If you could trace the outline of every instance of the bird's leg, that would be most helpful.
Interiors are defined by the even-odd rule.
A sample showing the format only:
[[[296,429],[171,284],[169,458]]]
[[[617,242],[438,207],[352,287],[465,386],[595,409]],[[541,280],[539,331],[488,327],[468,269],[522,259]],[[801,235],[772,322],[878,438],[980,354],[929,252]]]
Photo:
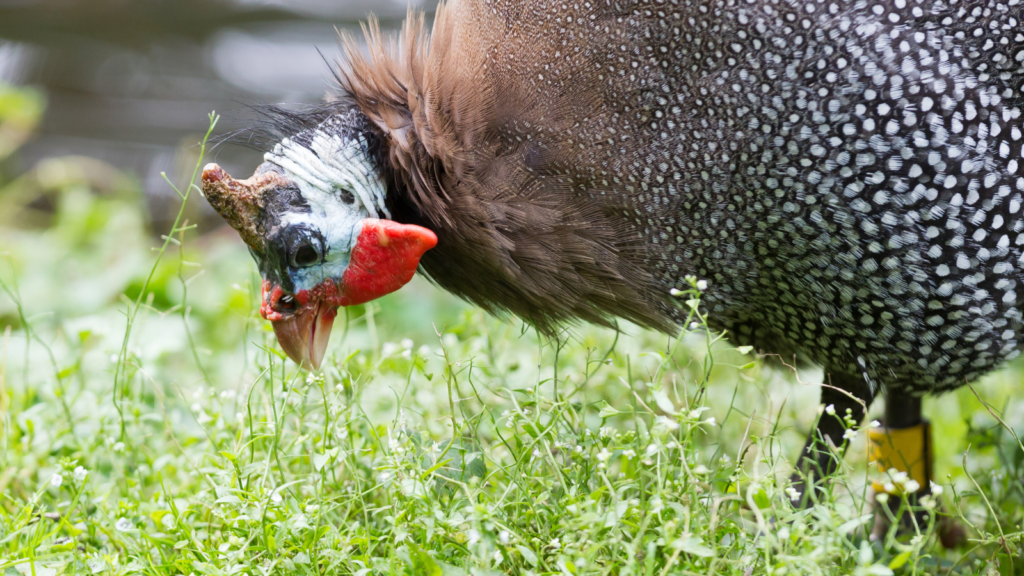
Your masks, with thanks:
[[[932,437],[930,423],[923,417],[921,399],[889,392],[886,398],[886,413],[883,427],[869,430],[869,438],[871,445],[871,459],[884,474],[884,480],[872,483],[876,513],[873,538],[885,538],[891,526],[891,521],[900,511],[903,493],[908,491],[907,502],[915,511],[912,518],[910,514],[904,514],[900,519],[901,529],[912,531],[915,523],[923,530],[928,520],[929,512],[917,506],[921,498],[930,494],[933,475]],[[950,518],[944,516],[939,519],[937,531],[944,546],[951,548],[960,544],[966,536],[963,528]],[[887,513],[882,506],[889,508]]]
[[[812,431],[801,453],[796,470],[793,476],[793,486],[796,492],[791,494],[794,504],[808,505],[814,501],[807,489],[826,479],[835,472],[843,454],[835,450],[844,446],[844,435],[848,429],[847,416],[855,423],[861,423],[873,399],[873,393],[861,376],[834,376],[830,385],[822,388],[821,399],[822,408],[816,429]]]

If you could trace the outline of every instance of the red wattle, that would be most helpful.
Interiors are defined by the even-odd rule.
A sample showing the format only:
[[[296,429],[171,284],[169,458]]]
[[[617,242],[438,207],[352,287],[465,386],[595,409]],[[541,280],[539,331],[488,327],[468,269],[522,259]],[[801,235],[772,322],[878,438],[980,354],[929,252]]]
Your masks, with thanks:
[[[432,231],[419,226],[402,224],[388,220],[365,219],[350,260],[339,287],[340,291],[339,305],[347,306],[365,303],[398,290],[412,279],[424,253],[437,245],[437,237]]]

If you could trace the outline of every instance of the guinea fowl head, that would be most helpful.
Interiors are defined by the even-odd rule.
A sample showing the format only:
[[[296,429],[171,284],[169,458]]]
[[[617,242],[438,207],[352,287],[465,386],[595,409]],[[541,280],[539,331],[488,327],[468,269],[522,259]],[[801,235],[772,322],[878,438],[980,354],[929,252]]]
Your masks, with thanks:
[[[385,202],[385,183],[373,160],[371,150],[373,134],[365,130],[357,110],[328,116],[321,124],[278,142],[249,180],[235,180],[216,164],[206,165],[202,178],[204,195],[217,212],[241,235],[258,265],[263,280],[261,315],[271,321],[282,348],[297,364],[317,369],[322,361],[338,307],[364,303],[395,291],[412,279],[423,253],[437,245],[437,236],[427,228],[393,222]]]

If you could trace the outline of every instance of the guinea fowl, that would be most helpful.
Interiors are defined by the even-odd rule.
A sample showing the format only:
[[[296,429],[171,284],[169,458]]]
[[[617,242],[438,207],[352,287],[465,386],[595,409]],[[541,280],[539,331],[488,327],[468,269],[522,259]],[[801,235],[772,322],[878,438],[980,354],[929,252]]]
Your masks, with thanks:
[[[709,282],[702,299],[715,328],[726,329],[735,343],[823,365],[831,385],[822,390],[822,403],[861,420],[875,395],[887,396],[887,427],[909,429],[919,442],[909,464],[881,447],[880,461],[911,472],[927,490],[930,471],[927,425],[921,420],[920,397],[963,385],[1018,354],[1022,326],[1018,285],[1024,240],[1021,107],[1024,102],[1024,10],[1020,1],[880,0],[720,0],[454,0],[439,8],[429,34],[422,17],[410,16],[400,36],[388,40],[370,23],[366,55],[348,39],[334,99],[308,113],[268,112],[278,139],[252,178],[237,182],[213,164],[203,172],[204,195],[247,242],[264,278],[262,314],[272,321],[284,350],[299,363],[318,367],[337,307],[364,302],[401,287],[418,267],[436,284],[492,313],[517,315],[547,333],[574,319],[610,326],[618,318],[674,334],[685,317],[669,296],[690,274]],[[807,443],[804,472],[827,474],[836,466],[827,444],[841,445],[845,426],[828,411]]]

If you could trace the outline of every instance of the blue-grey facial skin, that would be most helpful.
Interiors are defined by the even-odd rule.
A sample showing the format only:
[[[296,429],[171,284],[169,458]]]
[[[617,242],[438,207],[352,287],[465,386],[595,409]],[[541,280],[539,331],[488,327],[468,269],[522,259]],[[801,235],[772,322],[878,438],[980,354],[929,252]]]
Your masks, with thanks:
[[[268,196],[266,229],[267,239],[265,254],[254,254],[264,278],[291,294],[312,289],[329,280],[340,281],[348,265],[364,219],[391,217],[384,203],[385,184],[368,157],[366,141],[358,137],[344,137],[331,127],[332,118],[300,139],[285,139],[265,155],[265,162],[257,169],[257,173],[273,171],[281,175],[285,183]]]

